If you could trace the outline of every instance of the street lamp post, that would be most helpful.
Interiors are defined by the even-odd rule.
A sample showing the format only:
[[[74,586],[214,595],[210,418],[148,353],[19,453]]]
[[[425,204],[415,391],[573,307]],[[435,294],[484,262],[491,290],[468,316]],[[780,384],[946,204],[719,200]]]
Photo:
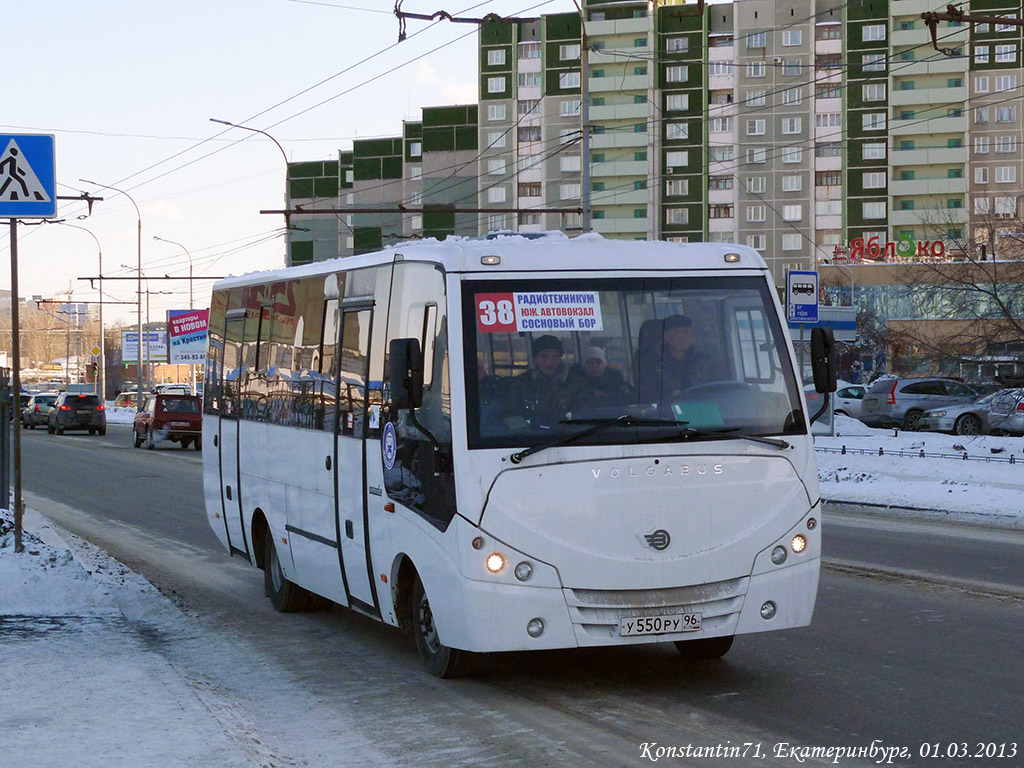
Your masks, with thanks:
[[[97,377],[96,381],[97,393],[102,399],[106,399],[105,388],[105,348],[103,318],[103,288],[102,265],[102,250],[99,240],[91,230],[81,226],[68,223],[64,221],[58,221],[62,225],[81,230],[89,234],[96,243],[98,251],[99,301],[99,347],[100,351],[97,368]]]
[[[272,136],[268,133],[262,130],[230,122],[225,120],[214,118],[210,118],[211,122],[248,131],[262,135],[268,138],[277,146],[281,153],[285,164],[285,210],[287,211],[290,206],[290,191],[288,185],[288,160],[287,155],[281,144]],[[290,213],[284,213],[285,225],[286,266],[291,266],[290,227]]]
[[[142,314],[142,222],[140,210],[135,200],[124,190],[92,181],[80,179],[82,183],[90,184],[122,194],[131,201],[136,210],[138,223],[137,230],[137,239],[138,279],[137,294],[138,298],[137,313],[138,342],[137,367],[138,374],[137,379],[137,410],[142,411],[143,375],[142,357],[143,341]]]
[[[193,263],[191,255],[186,247],[180,243],[153,235],[154,241],[164,242],[178,246],[183,250],[188,258],[189,264],[189,310],[194,309],[193,278]],[[189,373],[190,391],[192,395],[196,395],[196,385],[195,366],[191,362],[189,365]]]

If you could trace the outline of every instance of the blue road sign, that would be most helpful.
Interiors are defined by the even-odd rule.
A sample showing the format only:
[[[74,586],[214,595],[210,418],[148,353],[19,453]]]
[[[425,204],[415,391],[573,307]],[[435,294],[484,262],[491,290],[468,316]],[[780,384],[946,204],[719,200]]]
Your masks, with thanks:
[[[56,216],[55,140],[53,135],[16,135],[0,134],[0,218],[44,218]]]
[[[818,273],[814,271],[788,271],[787,276],[787,322],[792,323],[818,323]]]

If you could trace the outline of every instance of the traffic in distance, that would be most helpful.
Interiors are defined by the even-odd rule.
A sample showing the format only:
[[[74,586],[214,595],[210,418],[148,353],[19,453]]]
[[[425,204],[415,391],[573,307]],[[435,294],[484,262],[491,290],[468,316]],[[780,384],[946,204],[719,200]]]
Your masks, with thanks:
[[[263,569],[267,594],[278,611],[298,611],[335,603],[412,632],[426,669],[443,678],[466,673],[475,653],[672,642],[685,657],[711,658],[727,653],[735,635],[804,626],[811,621],[817,591],[820,550],[820,504],[808,409],[771,275],[756,250],[730,245],[610,242],[601,238],[550,236],[425,244],[220,281],[213,289],[203,407],[204,485],[209,522],[226,550]],[[835,357],[828,332],[815,328],[812,347],[816,382],[823,393],[835,389]]]

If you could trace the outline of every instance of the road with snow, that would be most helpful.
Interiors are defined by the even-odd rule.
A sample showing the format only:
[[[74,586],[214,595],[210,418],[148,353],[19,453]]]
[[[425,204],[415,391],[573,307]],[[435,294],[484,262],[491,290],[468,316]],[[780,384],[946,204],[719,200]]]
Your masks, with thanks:
[[[1010,660],[1024,633],[1024,593],[1019,566],[1024,534],[917,522],[879,523],[878,518],[845,515],[824,521],[826,559],[814,624],[798,631],[741,637],[721,662],[684,664],[670,647],[494,655],[472,680],[439,681],[422,672],[410,639],[342,609],[303,615],[276,614],[263,596],[261,572],[223,552],[209,530],[202,507],[200,454],[171,447],[150,451],[131,449],[128,427],[112,425],[106,438],[52,436],[39,432],[23,435],[26,502],[59,524],[104,548],[172,596],[182,613],[179,621],[152,624],[151,645],[203,688],[211,715],[236,738],[250,741],[258,764],[274,765],[351,763],[424,766],[499,762],[504,765],[646,764],[641,746],[756,742],[764,745],[869,746],[874,739],[918,752],[922,744],[1019,742],[1019,692],[1024,686],[1024,669]],[[966,757],[928,765],[985,765]]]

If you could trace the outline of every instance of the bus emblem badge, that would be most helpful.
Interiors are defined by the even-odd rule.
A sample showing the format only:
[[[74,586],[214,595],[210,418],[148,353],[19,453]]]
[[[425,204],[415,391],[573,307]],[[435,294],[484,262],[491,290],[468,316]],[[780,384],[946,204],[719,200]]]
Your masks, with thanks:
[[[383,459],[386,469],[390,471],[394,467],[397,454],[397,436],[393,422],[388,422],[384,427],[381,445]]]
[[[659,529],[651,533],[642,535],[644,539],[649,546],[654,549],[660,551],[667,549],[670,544],[671,540],[669,533],[663,529]]]

